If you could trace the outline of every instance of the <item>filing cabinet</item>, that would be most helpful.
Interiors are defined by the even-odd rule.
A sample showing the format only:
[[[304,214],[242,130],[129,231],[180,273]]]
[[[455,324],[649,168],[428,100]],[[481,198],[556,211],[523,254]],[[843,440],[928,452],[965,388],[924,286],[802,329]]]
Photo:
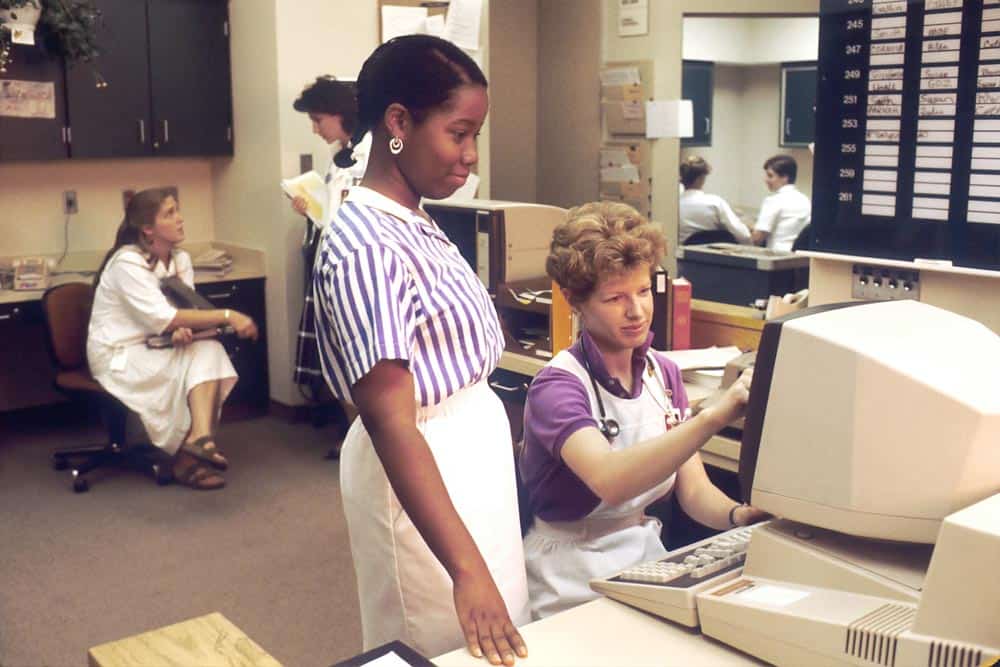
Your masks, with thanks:
[[[251,317],[257,324],[260,336],[256,342],[227,336],[223,343],[239,376],[239,380],[226,403],[227,408],[246,410],[253,413],[266,412],[269,404],[269,387],[265,295],[265,278],[250,279],[196,284],[196,290],[219,308],[227,308],[241,312]]]
[[[65,397],[54,388],[55,372],[45,342],[46,334],[40,300],[0,304],[0,361],[0,412],[40,406],[65,401]]]

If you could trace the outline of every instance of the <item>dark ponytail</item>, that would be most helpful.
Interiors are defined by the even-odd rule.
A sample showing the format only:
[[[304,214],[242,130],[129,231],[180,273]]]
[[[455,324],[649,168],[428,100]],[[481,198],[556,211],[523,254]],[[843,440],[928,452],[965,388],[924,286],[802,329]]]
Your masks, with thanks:
[[[416,123],[422,122],[431,111],[447,103],[455,89],[468,84],[487,86],[487,81],[482,71],[472,58],[456,45],[443,39],[428,35],[408,35],[395,38],[379,46],[365,61],[357,80],[358,123],[348,144],[334,156],[334,163],[343,169],[354,164],[353,151],[368,132],[374,132],[381,122],[384,112],[391,103],[404,105]]]
[[[101,277],[108,262],[118,250],[127,245],[135,245],[145,252],[149,252],[148,242],[142,232],[144,228],[155,224],[156,217],[164,200],[169,196],[176,196],[172,188],[158,188],[141,191],[132,196],[127,205],[125,216],[117,229],[113,246],[106,254],[94,278],[93,286],[95,291],[99,285]]]

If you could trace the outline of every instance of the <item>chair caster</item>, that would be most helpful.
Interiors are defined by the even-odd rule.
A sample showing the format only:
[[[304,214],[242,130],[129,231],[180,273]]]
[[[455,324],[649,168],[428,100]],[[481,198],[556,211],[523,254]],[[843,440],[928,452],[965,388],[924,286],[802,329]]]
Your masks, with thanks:
[[[68,462],[65,458],[59,457],[53,457],[52,462],[52,466],[54,470],[64,470],[68,468]]]
[[[161,464],[153,464],[152,469],[155,481],[160,486],[167,486],[173,479],[172,473],[168,467]]]
[[[73,481],[73,491],[76,493],[82,493],[88,491],[89,485],[86,479],[81,477],[75,477]]]

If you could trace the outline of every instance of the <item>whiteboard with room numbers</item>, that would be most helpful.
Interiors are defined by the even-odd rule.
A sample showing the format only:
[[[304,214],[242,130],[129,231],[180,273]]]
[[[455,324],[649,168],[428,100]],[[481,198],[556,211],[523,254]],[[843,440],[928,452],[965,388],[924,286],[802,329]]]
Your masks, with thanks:
[[[922,258],[951,260],[957,265],[1000,270],[1000,0],[821,0],[819,74],[817,102],[811,250],[907,260]]]

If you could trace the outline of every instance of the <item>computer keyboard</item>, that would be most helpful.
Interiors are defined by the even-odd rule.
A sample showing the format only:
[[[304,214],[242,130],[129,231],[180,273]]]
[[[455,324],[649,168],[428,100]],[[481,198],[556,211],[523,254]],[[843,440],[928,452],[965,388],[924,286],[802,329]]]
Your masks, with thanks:
[[[763,524],[759,523],[748,527],[739,527],[670,552],[663,558],[631,567],[605,579],[595,579],[590,582],[591,588],[611,598],[689,627],[699,627],[696,598],[699,592],[740,575],[753,529]]]

